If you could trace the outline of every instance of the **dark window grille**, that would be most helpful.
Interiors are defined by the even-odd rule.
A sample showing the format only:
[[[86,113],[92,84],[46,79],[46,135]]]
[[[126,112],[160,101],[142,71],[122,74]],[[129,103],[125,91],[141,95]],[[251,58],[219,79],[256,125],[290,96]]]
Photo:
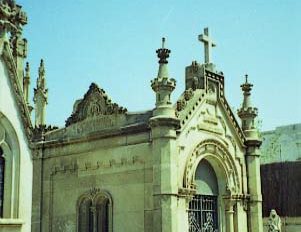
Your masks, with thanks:
[[[3,217],[4,195],[4,182],[5,166],[5,160],[3,156],[3,151],[0,147],[0,217]]]
[[[193,199],[190,201],[189,206],[188,216],[189,222],[189,232],[218,232],[218,217],[217,196],[203,195],[195,195]]]

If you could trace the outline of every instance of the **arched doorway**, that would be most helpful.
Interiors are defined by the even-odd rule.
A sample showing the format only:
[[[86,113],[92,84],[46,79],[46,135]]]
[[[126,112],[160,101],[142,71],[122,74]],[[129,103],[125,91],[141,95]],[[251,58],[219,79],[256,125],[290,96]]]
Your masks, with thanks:
[[[219,228],[218,201],[219,190],[217,177],[213,168],[207,160],[203,159],[198,165],[196,169],[195,175],[196,193],[193,197],[189,204],[189,210],[188,214],[189,220],[189,232],[218,232]]]

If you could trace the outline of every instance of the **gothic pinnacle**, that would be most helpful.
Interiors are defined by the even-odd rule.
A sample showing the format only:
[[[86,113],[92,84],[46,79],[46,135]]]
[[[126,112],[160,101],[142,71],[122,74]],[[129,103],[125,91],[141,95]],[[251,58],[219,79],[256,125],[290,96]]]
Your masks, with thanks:
[[[171,51],[169,49],[165,48],[165,41],[166,41],[164,37],[162,39],[162,46],[161,48],[156,50],[157,55],[159,59],[159,68],[157,77],[160,78],[167,78],[169,77],[168,68],[167,64],[168,64],[167,58],[169,58],[169,55]]]
[[[256,116],[257,117],[258,113],[257,108],[252,106],[251,101],[251,91],[253,86],[252,84],[248,82],[248,75],[245,75],[245,81],[241,86],[242,91],[244,96],[242,105],[240,109],[238,111],[238,115],[240,118],[242,122],[242,128],[247,138],[248,139],[253,138],[251,139],[256,139],[258,138],[258,134],[257,127],[255,121]]]
[[[251,92],[253,85],[254,84],[249,83],[248,80],[248,76],[246,73],[245,78],[245,84],[244,82],[241,86],[244,96],[243,107],[244,108],[252,107],[251,100],[250,98]]]
[[[39,76],[44,76],[45,74],[44,60],[42,59],[41,58],[39,69]]]

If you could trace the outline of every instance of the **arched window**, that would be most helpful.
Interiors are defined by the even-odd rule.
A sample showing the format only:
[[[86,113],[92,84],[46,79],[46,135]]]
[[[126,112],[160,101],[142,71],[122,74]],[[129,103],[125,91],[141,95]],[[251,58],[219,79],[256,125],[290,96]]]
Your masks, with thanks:
[[[202,160],[198,165],[195,175],[196,193],[192,200],[190,201],[189,206],[189,214],[188,212],[189,220],[189,232],[218,232],[218,194],[219,194],[217,178],[215,173],[212,167],[208,161]]]
[[[81,197],[79,202],[78,213],[78,232],[112,232],[112,201],[110,195],[104,192],[97,190],[96,194],[95,189]]]
[[[93,230],[93,221],[92,206],[92,200],[88,198],[83,198],[81,204],[80,202],[79,211],[79,222],[78,231],[81,232],[92,232]]]
[[[18,218],[19,200],[19,189],[20,167],[20,152],[18,138],[16,133],[12,125],[6,117],[0,112],[0,218],[9,218],[11,219]]]
[[[5,170],[5,161],[3,151],[1,147],[0,148],[0,215],[1,219],[3,216],[4,200],[4,178],[5,174],[4,176]]]

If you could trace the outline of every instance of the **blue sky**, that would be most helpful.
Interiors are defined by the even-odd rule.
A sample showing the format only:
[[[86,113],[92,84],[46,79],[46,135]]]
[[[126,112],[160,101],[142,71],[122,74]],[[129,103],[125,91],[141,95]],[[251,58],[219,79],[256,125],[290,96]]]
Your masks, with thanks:
[[[301,1],[293,0],[213,1],[189,0],[182,1],[136,0],[64,0],[18,0],[18,2],[28,14],[29,22],[24,29],[24,34],[29,43],[28,61],[31,65],[32,89],[35,84],[40,59],[44,58],[46,67],[47,83],[49,90],[49,103],[47,109],[47,122],[61,127],[71,114],[74,101],[82,97],[87,90],[91,82],[95,82],[106,91],[113,101],[133,111],[152,109],[156,100],[150,86],[150,80],[156,77],[158,66],[155,51],[160,45],[162,36],[167,37],[167,47],[172,50],[169,62],[169,75],[177,80],[177,87],[173,94],[174,103],[184,89],[185,77],[185,67],[195,60],[203,62],[203,46],[196,38],[208,26],[217,46],[213,51],[213,61],[219,70],[224,72],[227,99],[236,110],[242,102],[240,86],[244,79],[244,75],[248,72],[250,80],[254,85],[253,102],[258,108],[263,131],[282,125],[301,122],[301,13]]]

